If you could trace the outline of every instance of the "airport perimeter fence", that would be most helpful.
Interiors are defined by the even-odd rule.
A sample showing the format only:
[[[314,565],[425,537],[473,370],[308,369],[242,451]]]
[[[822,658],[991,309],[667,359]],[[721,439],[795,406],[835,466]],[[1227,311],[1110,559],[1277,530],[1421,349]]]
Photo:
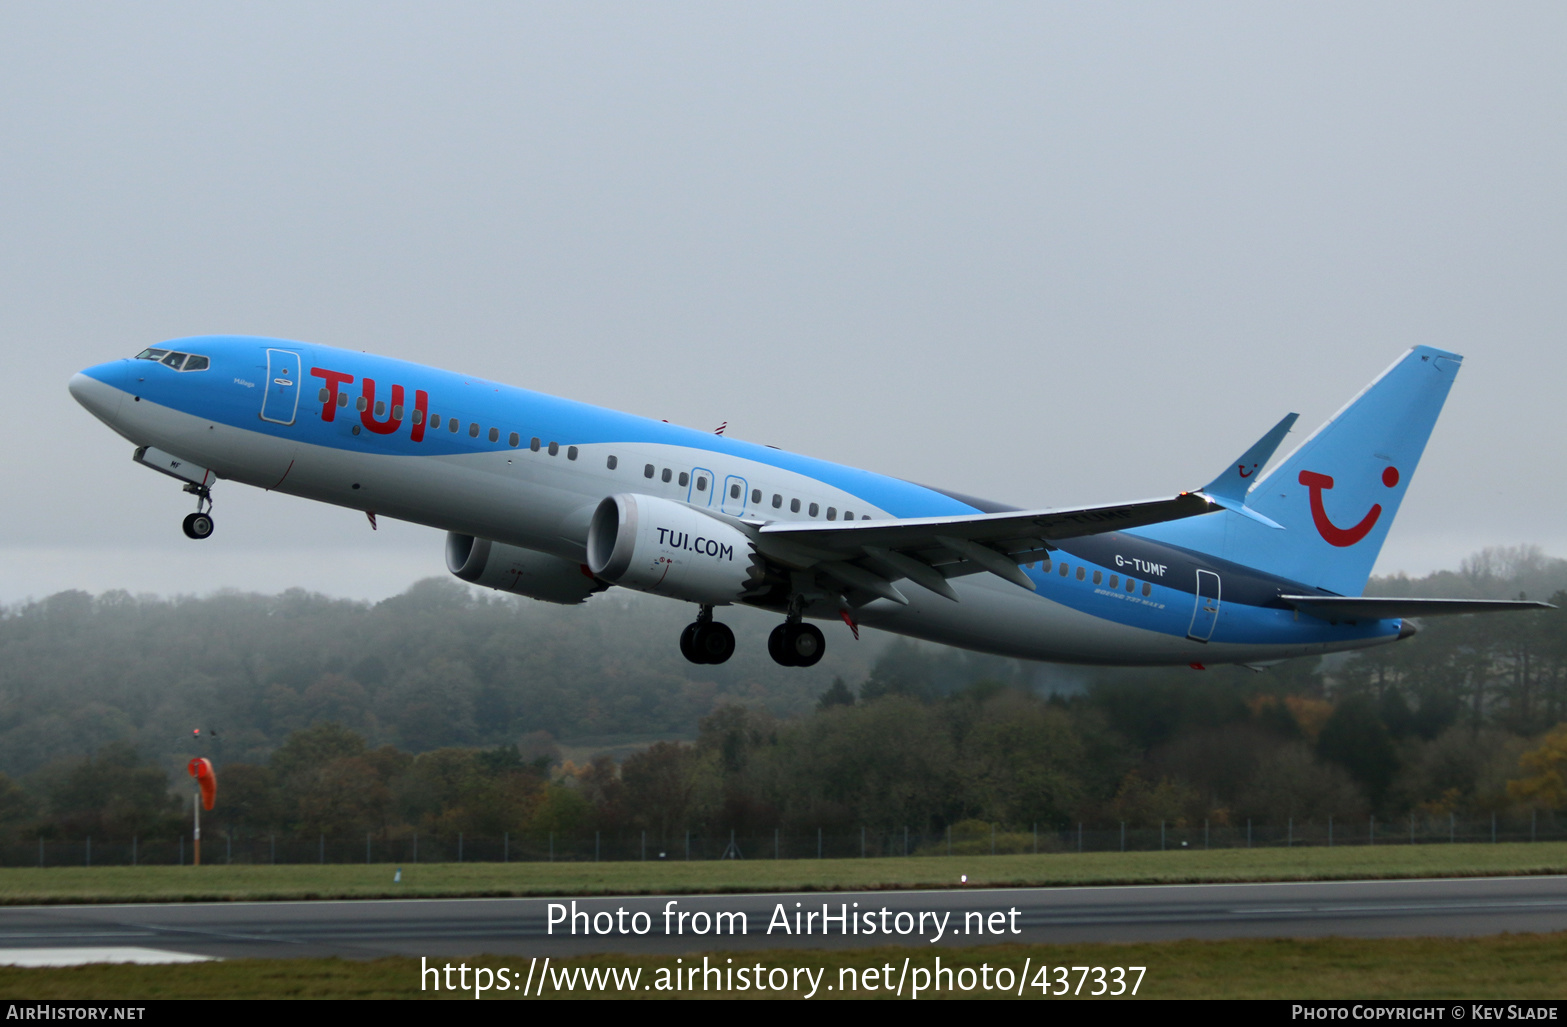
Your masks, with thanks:
[[[204,864],[383,864],[718,860],[723,859],[802,859],[1091,852],[1556,841],[1567,840],[1567,817],[1549,811],[1464,820],[1455,816],[1311,821],[1286,820],[1285,824],[1167,822],[1156,826],[1104,825],[983,825],[968,820],[957,830],[840,830],[690,831],[657,838],[652,832],[627,831],[488,837],[428,835],[329,837],[204,831],[202,854]],[[11,839],[0,843],[0,866],[185,865],[194,861],[194,845],[188,836],[121,839]]]

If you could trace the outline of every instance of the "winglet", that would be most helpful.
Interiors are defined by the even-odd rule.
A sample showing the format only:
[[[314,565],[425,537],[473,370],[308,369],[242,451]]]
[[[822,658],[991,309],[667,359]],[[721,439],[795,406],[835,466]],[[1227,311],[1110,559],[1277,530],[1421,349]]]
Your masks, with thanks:
[[[1273,455],[1299,416],[1296,412],[1286,416],[1217,477],[1200,491],[1217,503],[1229,509],[1255,516],[1251,511],[1242,509],[1247,492],[1255,481],[1257,473]]]

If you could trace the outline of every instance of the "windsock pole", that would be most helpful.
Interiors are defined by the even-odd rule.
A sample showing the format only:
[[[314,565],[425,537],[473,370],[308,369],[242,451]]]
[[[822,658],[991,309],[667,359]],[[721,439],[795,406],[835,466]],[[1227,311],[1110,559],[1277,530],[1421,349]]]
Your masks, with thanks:
[[[203,806],[210,810],[214,805],[216,790],[216,783],[210,761],[204,758],[192,758],[187,767],[188,771],[195,780],[197,787],[194,799],[194,865],[200,866],[200,813]]]

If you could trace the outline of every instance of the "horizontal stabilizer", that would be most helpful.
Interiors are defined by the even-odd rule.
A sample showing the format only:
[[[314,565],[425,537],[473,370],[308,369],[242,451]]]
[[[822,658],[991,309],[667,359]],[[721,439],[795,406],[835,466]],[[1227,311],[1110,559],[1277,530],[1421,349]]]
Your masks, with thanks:
[[[1361,620],[1371,620],[1527,610],[1556,609],[1551,603],[1519,600],[1492,600],[1315,596],[1281,595],[1279,599],[1299,611],[1330,622]]]

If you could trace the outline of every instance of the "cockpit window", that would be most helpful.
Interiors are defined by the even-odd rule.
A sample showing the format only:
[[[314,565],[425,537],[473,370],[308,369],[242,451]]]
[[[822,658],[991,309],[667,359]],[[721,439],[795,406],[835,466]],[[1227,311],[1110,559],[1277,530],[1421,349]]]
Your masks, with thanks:
[[[157,361],[177,371],[197,371],[209,369],[210,364],[209,358],[201,355],[189,354],[157,348],[147,348],[134,358]]]

